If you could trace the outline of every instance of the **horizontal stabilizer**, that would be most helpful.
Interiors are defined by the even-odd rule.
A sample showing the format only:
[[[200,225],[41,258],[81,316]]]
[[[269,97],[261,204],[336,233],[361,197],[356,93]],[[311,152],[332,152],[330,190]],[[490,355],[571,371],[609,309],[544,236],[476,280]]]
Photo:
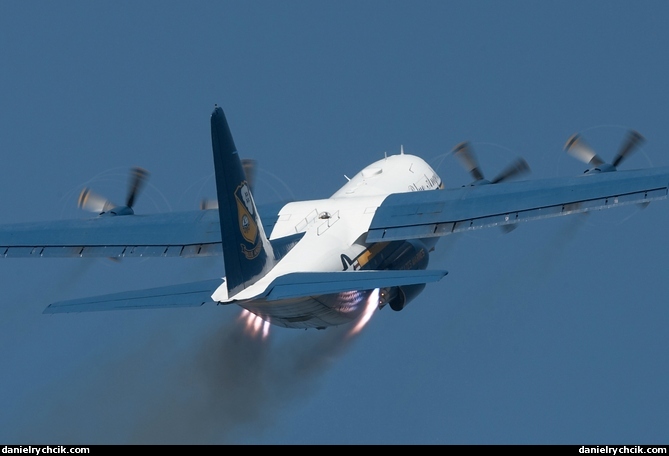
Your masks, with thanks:
[[[309,272],[291,273],[278,277],[268,287],[265,297],[267,301],[331,294],[355,290],[371,290],[377,288],[382,288],[436,282],[446,275],[448,271],[440,270],[379,270],[374,271]]]
[[[208,280],[142,290],[129,291],[86,298],[62,301],[50,304],[42,313],[63,313],[131,309],[168,308],[183,307],[194,307],[213,302],[211,296],[222,283],[222,279],[213,279]]]

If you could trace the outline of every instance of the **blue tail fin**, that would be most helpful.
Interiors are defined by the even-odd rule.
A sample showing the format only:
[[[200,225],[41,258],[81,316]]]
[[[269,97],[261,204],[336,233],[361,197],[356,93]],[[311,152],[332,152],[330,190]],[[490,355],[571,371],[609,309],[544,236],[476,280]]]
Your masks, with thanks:
[[[275,265],[275,256],[270,243],[266,236],[257,210],[223,110],[216,105],[211,117],[211,129],[219,213],[228,295],[232,297],[264,276]]]

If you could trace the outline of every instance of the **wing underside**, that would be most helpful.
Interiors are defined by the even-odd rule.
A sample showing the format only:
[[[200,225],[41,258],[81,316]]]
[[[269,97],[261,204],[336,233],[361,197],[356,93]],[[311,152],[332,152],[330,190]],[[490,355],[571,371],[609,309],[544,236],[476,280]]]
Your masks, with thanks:
[[[215,211],[192,211],[188,212],[145,215],[115,216],[99,216],[91,219],[19,224],[0,226],[0,257],[107,257],[118,258],[122,257],[173,256],[195,256],[220,255],[220,229]]]
[[[544,179],[491,185],[471,186],[448,190],[394,194],[389,196],[376,211],[366,238],[367,242],[374,242],[435,237],[471,230],[495,226],[511,225],[521,222],[609,208],[636,203],[643,203],[666,198],[669,181],[669,167],[657,169],[603,173],[567,178]]]
[[[126,257],[202,257],[222,254],[220,227],[217,210],[204,210],[159,214],[120,216],[100,216],[89,219],[5,225],[0,226],[0,258],[99,257],[119,258]],[[281,206],[277,204],[260,207],[269,223],[266,228],[271,229]]]

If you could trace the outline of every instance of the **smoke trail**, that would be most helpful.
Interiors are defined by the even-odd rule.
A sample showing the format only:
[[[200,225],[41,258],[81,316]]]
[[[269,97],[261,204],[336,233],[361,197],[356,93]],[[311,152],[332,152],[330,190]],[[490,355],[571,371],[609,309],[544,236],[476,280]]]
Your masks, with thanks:
[[[96,349],[96,358],[78,362],[59,374],[52,376],[40,391],[33,391],[21,405],[22,409],[33,410],[32,414],[21,413],[2,434],[12,443],[137,444],[198,444],[243,443],[267,430],[283,416],[287,410],[308,399],[332,364],[342,356],[355,338],[348,336],[347,328],[330,328],[325,331],[295,331],[273,328],[277,340],[271,341],[246,335],[241,324],[233,321],[200,325],[199,339],[187,345],[174,344],[163,320],[155,332],[142,341],[126,342],[116,350],[107,346],[109,353]],[[105,345],[111,343],[108,337],[102,339]],[[126,332],[126,337],[138,338]],[[123,355],[114,357],[121,349]]]
[[[44,290],[44,294],[49,297],[49,300],[54,301],[68,294],[73,289],[99,259],[94,258],[79,258],[72,264],[74,265],[62,269],[64,272],[61,279],[53,281],[50,287],[48,287]]]
[[[176,371],[168,372],[164,384],[157,384],[159,391],[147,400],[129,440],[134,443],[201,443],[211,437],[226,438],[238,424],[259,419],[257,403],[265,396],[263,382],[267,368],[267,347],[261,341],[246,337],[239,324],[229,323],[208,335],[200,342],[198,350],[190,356],[181,354],[182,359],[175,363]]]
[[[251,429],[256,433],[272,425],[284,408],[314,389],[319,378],[336,359],[344,353],[349,344],[345,330],[334,328],[318,334],[300,332],[277,346],[273,347],[259,337],[251,337],[244,332],[241,324],[231,323],[219,328],[205,338],[192,358],[179,366],[180,374],[156,396],[139,421],[131,439],[131,443],[229,443]]]

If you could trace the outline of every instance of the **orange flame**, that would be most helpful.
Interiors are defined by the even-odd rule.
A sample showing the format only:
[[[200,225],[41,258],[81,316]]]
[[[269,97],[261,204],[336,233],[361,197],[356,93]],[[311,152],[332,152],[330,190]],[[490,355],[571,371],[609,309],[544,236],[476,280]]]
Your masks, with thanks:
[[[359,334],[361,330],[365,327],[378,307],[379,301],[379,296],[380,290],[377,288],[372,291],[372,292],[368,298],[363,312],[354,323],[354,325],[349,332],[347,336],[353,336]]]

